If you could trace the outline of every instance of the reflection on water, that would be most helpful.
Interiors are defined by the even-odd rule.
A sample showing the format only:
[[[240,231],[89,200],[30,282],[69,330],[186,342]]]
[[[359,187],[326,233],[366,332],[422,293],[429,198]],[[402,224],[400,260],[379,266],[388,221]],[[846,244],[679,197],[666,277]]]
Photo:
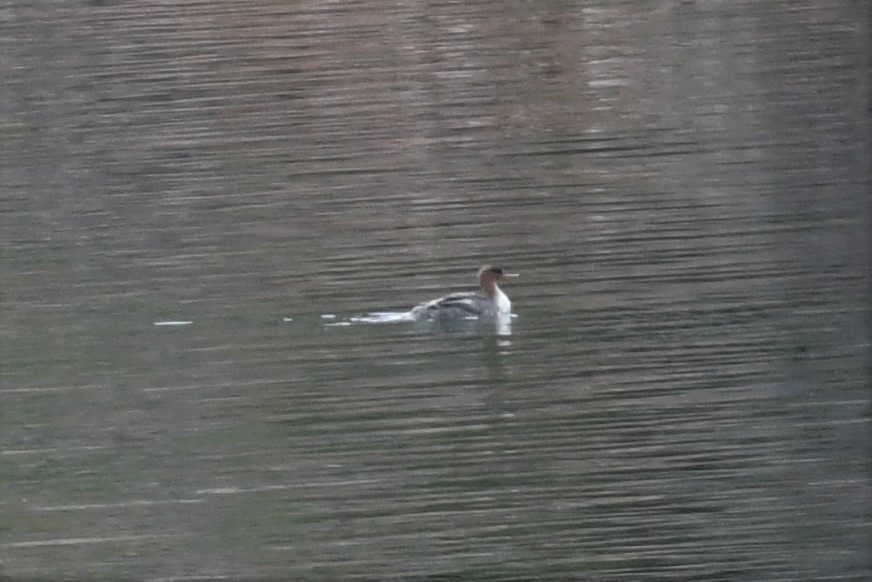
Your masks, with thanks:
[[[868,30],[848,0],[705,3],[663,2],[640,12],[639,2],[466,3],[451,1],[423,6],[399,3],[89,2],[63,7],[16,1],[0,10],[2,58],[0,265],[0,578],[137,580],[276,579],[869,580],[869,234]],[[489,261],[524,272],[510,292],[517,317],[503,322],[411,323],[395,311],[438,295]]]

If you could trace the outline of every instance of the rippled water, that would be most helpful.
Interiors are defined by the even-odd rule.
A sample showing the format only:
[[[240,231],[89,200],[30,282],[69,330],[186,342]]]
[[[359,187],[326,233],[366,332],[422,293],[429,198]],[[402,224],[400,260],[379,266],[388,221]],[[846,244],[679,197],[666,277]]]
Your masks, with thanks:
[[[870,578],[869,251],[869,32],[858,1],[776,2],[328,3],[96,1],[71,4],[11,2],[0,9],[2,196],[0,200],[0,298],[0,579],[167,580],[243,579],[478,580],[866,580]],[[399,312],[443,292],[474,287],[474,272],[487,261],[522,273],[506,289],[517,312],[508,331],[479,324],[452,327],[360,321],[373,312]]]

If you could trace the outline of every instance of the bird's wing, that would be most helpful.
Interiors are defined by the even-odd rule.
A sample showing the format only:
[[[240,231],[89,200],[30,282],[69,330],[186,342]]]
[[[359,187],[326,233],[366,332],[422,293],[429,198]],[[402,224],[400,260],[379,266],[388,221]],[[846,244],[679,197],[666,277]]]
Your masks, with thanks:
[[[480,303],[482,296],[474,292],[460,292],[447,295],[431,301],[424,304],[428,310],[435,310],[455,308],[467,312],[472,315],[477,315],[480,310],[478,303]]]

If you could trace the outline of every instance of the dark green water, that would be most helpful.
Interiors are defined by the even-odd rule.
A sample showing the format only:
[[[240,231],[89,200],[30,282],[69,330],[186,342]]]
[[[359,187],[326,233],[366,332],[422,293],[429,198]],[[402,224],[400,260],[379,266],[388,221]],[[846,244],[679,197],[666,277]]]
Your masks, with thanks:
[[[610,2],[351,3],[111,2],[12,2],[0,9],[0,156],[0,580],[741,580],[866,580],[870,579],[869,206],[870,160],[869,11],[863,2]],[[372,311],[399,311],[446,291],[468,288],[483,262],[496,262],[522,275],[507,288],[517,314],[508,335],[489,328],[423,329],[410,325],[327,325]]]

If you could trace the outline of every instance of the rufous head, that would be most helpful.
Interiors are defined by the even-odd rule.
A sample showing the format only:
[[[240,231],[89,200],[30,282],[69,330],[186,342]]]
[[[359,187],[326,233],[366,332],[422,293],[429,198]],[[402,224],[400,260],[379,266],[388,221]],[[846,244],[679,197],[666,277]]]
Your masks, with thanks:
[[[496,282],[501,281],[520,276],[516,273],[506,273],[502,268],[489,265],[485,265],[480,268],[478,272],[478,278],[483,286],[486,282]]]

